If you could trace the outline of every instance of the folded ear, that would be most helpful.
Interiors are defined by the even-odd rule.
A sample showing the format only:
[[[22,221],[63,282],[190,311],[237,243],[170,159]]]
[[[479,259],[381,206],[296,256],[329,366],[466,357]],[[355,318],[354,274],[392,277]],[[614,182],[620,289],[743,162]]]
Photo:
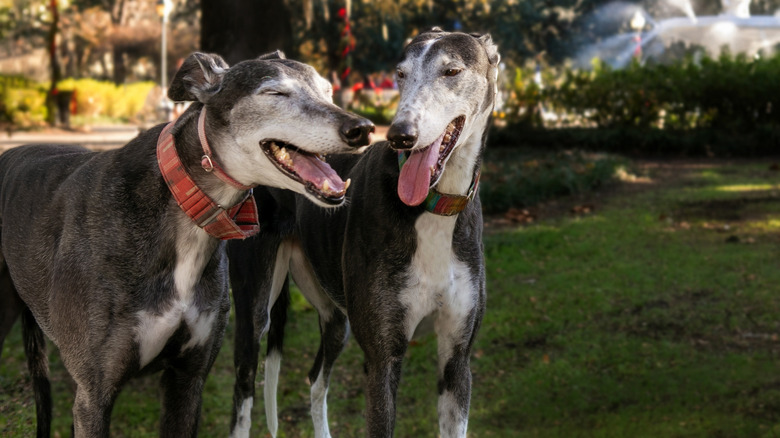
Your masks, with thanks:
[[[259,56],[257,59],[261,60],[276,59],[286,59],[286,57],[284,53],[280,50],[276,50],[276,51]]]
[[[490,64],[496,67],[500,61],[500,55],[498,52],[497,45],[493,42],[490,34],[485,34],[480,36],[475,36],[483,46],[485,48]]]
[[[229,66],[219,55],[196,52],[188,57],[177,72],[171,82],[168,92],[168,97],[174,101],[197,101],[206,103],[210,97],[217,93],[221,87],[223,77]]]

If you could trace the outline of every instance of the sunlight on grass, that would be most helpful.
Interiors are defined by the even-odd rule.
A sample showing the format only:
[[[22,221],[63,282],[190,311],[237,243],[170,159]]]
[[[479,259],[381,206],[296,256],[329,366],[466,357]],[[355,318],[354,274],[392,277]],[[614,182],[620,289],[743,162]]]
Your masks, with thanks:
[[[752,232],[773,233],[780,232],[780,218],[773,218],[768,220],[762,221],[755,221],[744,224],[743,227],[748,231]]]
[[[776,190],[780,189],[780,185],[766,183],[768,184],[743,184],[720,186],[716,187],[715,190],[726,192],[740,192],[761,191],[765,191]]]

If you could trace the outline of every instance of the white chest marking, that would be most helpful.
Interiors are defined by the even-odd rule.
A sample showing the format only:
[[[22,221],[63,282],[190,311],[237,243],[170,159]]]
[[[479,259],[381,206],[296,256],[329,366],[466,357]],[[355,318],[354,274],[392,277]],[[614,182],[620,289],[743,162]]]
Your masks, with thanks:
[[[417,247],[410,266],[409,279],[406,290],[401,292],[401,302],[405,305],[407,313],[406,321],[407,337],[411,338],[418,323],[426,316],[439,309],[449,297],[455,278],[454,266],[456,260],[452,250],[452,238],[456,220],[456,216],[450,217],[437,216],[429,213],[425,213],[420,216],[415,224],[417,235]]]
[[[139,324],[136,328],[136,340],[139,344],[140,352],[140,367],[144,367],[159,354],[169,339],[184,321],[189,328],[191,337],[181,350],[200,345],[208,339],[216,316],[216,312],[202,313],[193,302],[194,287],[201,277],[204,268],[211,253],[208,249],[214,244],[206,232],[198,228],[190,227],[181,227],[186,230],[178,236],[176,248],[176,265],[173,272],[175,294],[167,309],[161,315],[143,310],[138,313]]]

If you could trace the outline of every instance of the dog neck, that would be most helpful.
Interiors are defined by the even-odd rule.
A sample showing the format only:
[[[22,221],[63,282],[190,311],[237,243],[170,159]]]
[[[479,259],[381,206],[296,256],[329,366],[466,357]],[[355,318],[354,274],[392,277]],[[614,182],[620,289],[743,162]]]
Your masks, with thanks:
[[[235,192],[243,193],[243,199],[236,204],[232,202],[225,207],[202,189],[201,185],[196,182],[187,169],[193,169],[193,165],[187,166],[177,150],[192,149],[184,145],[178,146],[172,133],[173,122],[164,128],[158,139],[157,156],[160,171],[172,195],[183,212],[198,226],[214,237],[222,240],[233,239],[242,239],[256,234],[259,230],[257,208],[250,191],[242,191],[246,186],[239,184],[220,169],[224,176],[212,175]],[[209,147],[199,140],[204,153],[201,168],[208,174],[213,174],[216,168]],[[199,137],[205,140],[205,131],[201,128]],[[228,189],[223,189],[222,193],[229,193]]]
[[[474,126],[479,126],[483,128],[474,130],[454,152],[448,161],[440,179],[435,188],[438,192],[447,194],[468,196],[470,191],[475,189],[477,182],[474,178],[479,178],[479,169],[481,165],[481,157],[485,140],[485,132],[488,128],[488,123],[490,112],[486,112],[475,120]]]
[[[214,137],[206,132],[213,132],[213,129],[208,129],[215,123],[205,116],[206,109],[204,105],[200,111],[187,112],[178,121],[174,121],[175,126],[171,131],[175,140],[175,146],[184,168],[203,192],[217,204],[224,206],[232,206],[244,199],[247,192],[251,187],[243,184],[230,177],[219,163],[219,156],[212,151],[209,140],[214,141]]]

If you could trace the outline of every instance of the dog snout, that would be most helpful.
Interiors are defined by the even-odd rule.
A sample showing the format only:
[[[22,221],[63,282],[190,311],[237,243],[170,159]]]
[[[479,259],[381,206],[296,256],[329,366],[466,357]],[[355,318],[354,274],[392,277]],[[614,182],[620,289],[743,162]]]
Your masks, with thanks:
[[[341,125],[340,134],[343,140],[350,146],[357,147],[368,145],[370,142],[370,134],[374,132],[375,126],[371,121],[361,118],[352,118]]]
[[[387,137],[396,149],[408,149],[413,147],[417,143],[418,133],[416,127],[408,123],[393,123],[390,127],[387,133]]]

